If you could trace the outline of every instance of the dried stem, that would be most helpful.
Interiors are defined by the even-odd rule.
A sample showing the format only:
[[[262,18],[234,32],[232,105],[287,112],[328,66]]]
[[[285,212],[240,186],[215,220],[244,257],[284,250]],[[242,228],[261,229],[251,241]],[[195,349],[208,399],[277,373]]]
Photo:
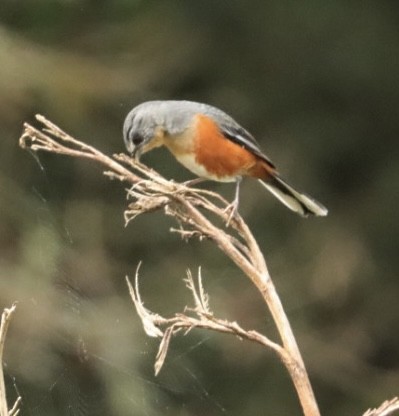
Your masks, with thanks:
[[[19,409],[18,407],[21,401],[21,397],[18,397],[13,406],[10,410],[8,410],[7,399],[6,394],[4,376],[3,371],[3,354],[5,342],[6,337],[8,328],[11,320],[12,314],[15,312],[16,306],[15,302],[11,308],[7,308],[3,310],[1,319],[0,332],[0,416],[15,416],[19,414]]]
[[[137,270],[135,288],[128,282],[130,293],[146,332],[150,336],[162,338],[156,362],[156,373],[158,373],[165,359],[171,338],[177,332],[199,327],[230,334],[261,344],[275,352],[286,367],[295,387],[305,416],[316,416],[320,415],[304,363],[289,322],[267,268],[264,257],[254,237],[239,213],[230,220],[226,208],[228,204],[220,195],[206,190],[193,188],[167,180],[156,172],[122,154],[109,157],[90,146],[78,141],[41,116],[36,117],[42,125],[41,131],[28,124],[24,124],[24,131],[20,139],[20,146],[35,151],[41,151],[94,160],[107,168],[106,175],[127,183],[131,188],[127,190],[128,198],[132,201],[125,212],[126,225],[139,215],[157,210],[163,209],[166,215],[172,216],[180,226],[170,231],[179,233],[184,239],[196,237],[200,239],[210,239],[237,265],[259,290],[271,313],[281,339],[282,344],[254,331],[246,331],[237,324],[216,318],[209,309],[208,298],[203,289],[200,278],[197,290],[190,274],[187,279],[187,286],[193,294],[195,307],[186,311],[194,314],[181,313],[166,319],[147,310],[141,301],[138,289],[138,272]]]
[[[370,409],[363,414],[363,416],[386,416],[390,415],[399,410],[399,398],[395,396],[395,398],[386,401],[382,403],[379,407],[374,409]]]
[[[42,116],[36,116],[37,120],[45,127],[40,130],[28,124],[24,124],[24,131],[20,139],[20,145],[24,148],[29,148],[34,151],[41,151],[91,159],[101,163],[108,169],[107,175],[132,185],[128,192],[128,197],[133,200],[125,213],[126,225],[139,215],[163,208],[166,214],[174,217],[180,225],[179,233],[185,238],[196,236],[212,240],[251,280],[258,289],[268,306],[275,322],[283,344],[277,348],[278,344],[262,337],[262,343],[275,350],[286,367],[295,386],[305,416],[319,416],[319,411],[301,355],[288,320],[269,274],[264,258],[252,234],[239,214],[230,220],[225,208],[229,205],[221,196],[213,192],[200,189],[195,189],[167,180],[156,172],[134,161],[125,155],[115,155],[112,159],[92,147],[76,140]],[[244,337],[245,332],[236,324],[229,325],[213,318],[206,323],[223,332],[229,332]],[[183,327],[173,323],[163,340],[164,345],[168,343],[172,334]],[[217,226],[203,212],[218,217],[224,224],[229,223],[228,229]],[[150,329],[146,328],[148,334],[157,335],[156,325],[151,325],[149,320],[143,320],[144,326],[150,325]],[[201,326],[200,322],[191,322],[191,326]],[[129,166],[135,173],[124,167]]]
[[[203,287],[200,268],[198,274],[198,284],[196,285],[190,271],[187,271],[186,285],[192,294],[195,306],[192,308],[185,308],[184,313],[176,313],[172,318],[165,318],[151,312],[145,308],[140,296],[138,284],[138,267],[136,271],[134,288],[127,276],[126,278],[130,293],[137,312],[143,324],[144,329],[149,336],[156,337],[162,337],[155,364],[155,374],[158,374],[162,367],[166,358],[171,337],[182,329],[187,333],[194,328],[201,328],[229,334],[260,344],[273,350],[279,357],[283,361],[287,359],[285,350],[278,344],[274,342],[267,337],[253,330],[246,330],[240,327],[238,323],[220,319],[215,317],[209,306],[209,297]]]

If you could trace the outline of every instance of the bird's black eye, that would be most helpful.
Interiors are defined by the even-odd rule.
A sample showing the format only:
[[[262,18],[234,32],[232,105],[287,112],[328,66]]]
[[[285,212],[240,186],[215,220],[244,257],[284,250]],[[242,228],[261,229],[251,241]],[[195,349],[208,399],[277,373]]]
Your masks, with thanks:
[[[144,137],[140,134],[136,132],[133,134],[131,138],[132,143],[136,146],[140,144],[144,141]]]

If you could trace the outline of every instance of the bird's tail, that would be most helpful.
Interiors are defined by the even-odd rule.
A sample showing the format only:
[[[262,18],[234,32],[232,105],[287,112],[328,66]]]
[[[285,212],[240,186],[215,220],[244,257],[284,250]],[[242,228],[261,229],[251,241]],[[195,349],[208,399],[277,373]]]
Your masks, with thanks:
[[[321,216],[327,216],[328,211],[324,206],[307,195],[299,192],[294,189],[278,176],[275,173],[264,180],[259,179],[259,182],[287,207],[293,211],[305,217],[310,215]]]

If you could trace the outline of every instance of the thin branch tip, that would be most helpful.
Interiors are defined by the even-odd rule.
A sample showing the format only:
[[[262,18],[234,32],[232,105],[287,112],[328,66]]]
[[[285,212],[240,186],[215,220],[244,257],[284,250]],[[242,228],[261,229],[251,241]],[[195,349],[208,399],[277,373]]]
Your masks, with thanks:
[[[385,401],[377,408],[372,409],[368,409],[363,415],[364,416],[385,416],[392,415],[394,412],[399,411],[399,400],[398,396],[393,398]]]
[[[17,302],[14,302],[9,308],[5,308],[2,313],[1,317],[0,328],[0,416],[16,416],[19,412],[19,405],[21,401],[21,397],[17,398],[12,408],[9,411],[8,409],[4,378],[3,369],[3,355],[4,349],[8,328],[10,324],[12,316],[15,311],[17,306]]]

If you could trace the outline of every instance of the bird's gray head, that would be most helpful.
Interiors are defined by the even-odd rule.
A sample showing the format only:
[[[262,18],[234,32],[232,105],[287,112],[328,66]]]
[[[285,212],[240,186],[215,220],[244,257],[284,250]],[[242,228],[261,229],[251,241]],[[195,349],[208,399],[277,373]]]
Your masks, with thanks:
[[[151,101],[145,102],[133,108],[127,116],[124,123],[123,131],[125,144],[128,152],[137,157],[150,150],[164,144],[164,136],[172,137],[181,134],[189,125],[195,115],[201,113],[206,114],[210,113],[214,115],[223,114],[221,111],[207,105],[189,101],[179,101],[168,100],[164,101]]]
[[[155,143],[151,144],[150,143],[157,135],[157,130],[159,130],[160,126],[156,116],[157,113],[150,103],[143,103],[134,108],[128,114],[124,122],[123,130],[124,142],[127,149],[134,157],[138,157],[143,153],[153,148]]]

